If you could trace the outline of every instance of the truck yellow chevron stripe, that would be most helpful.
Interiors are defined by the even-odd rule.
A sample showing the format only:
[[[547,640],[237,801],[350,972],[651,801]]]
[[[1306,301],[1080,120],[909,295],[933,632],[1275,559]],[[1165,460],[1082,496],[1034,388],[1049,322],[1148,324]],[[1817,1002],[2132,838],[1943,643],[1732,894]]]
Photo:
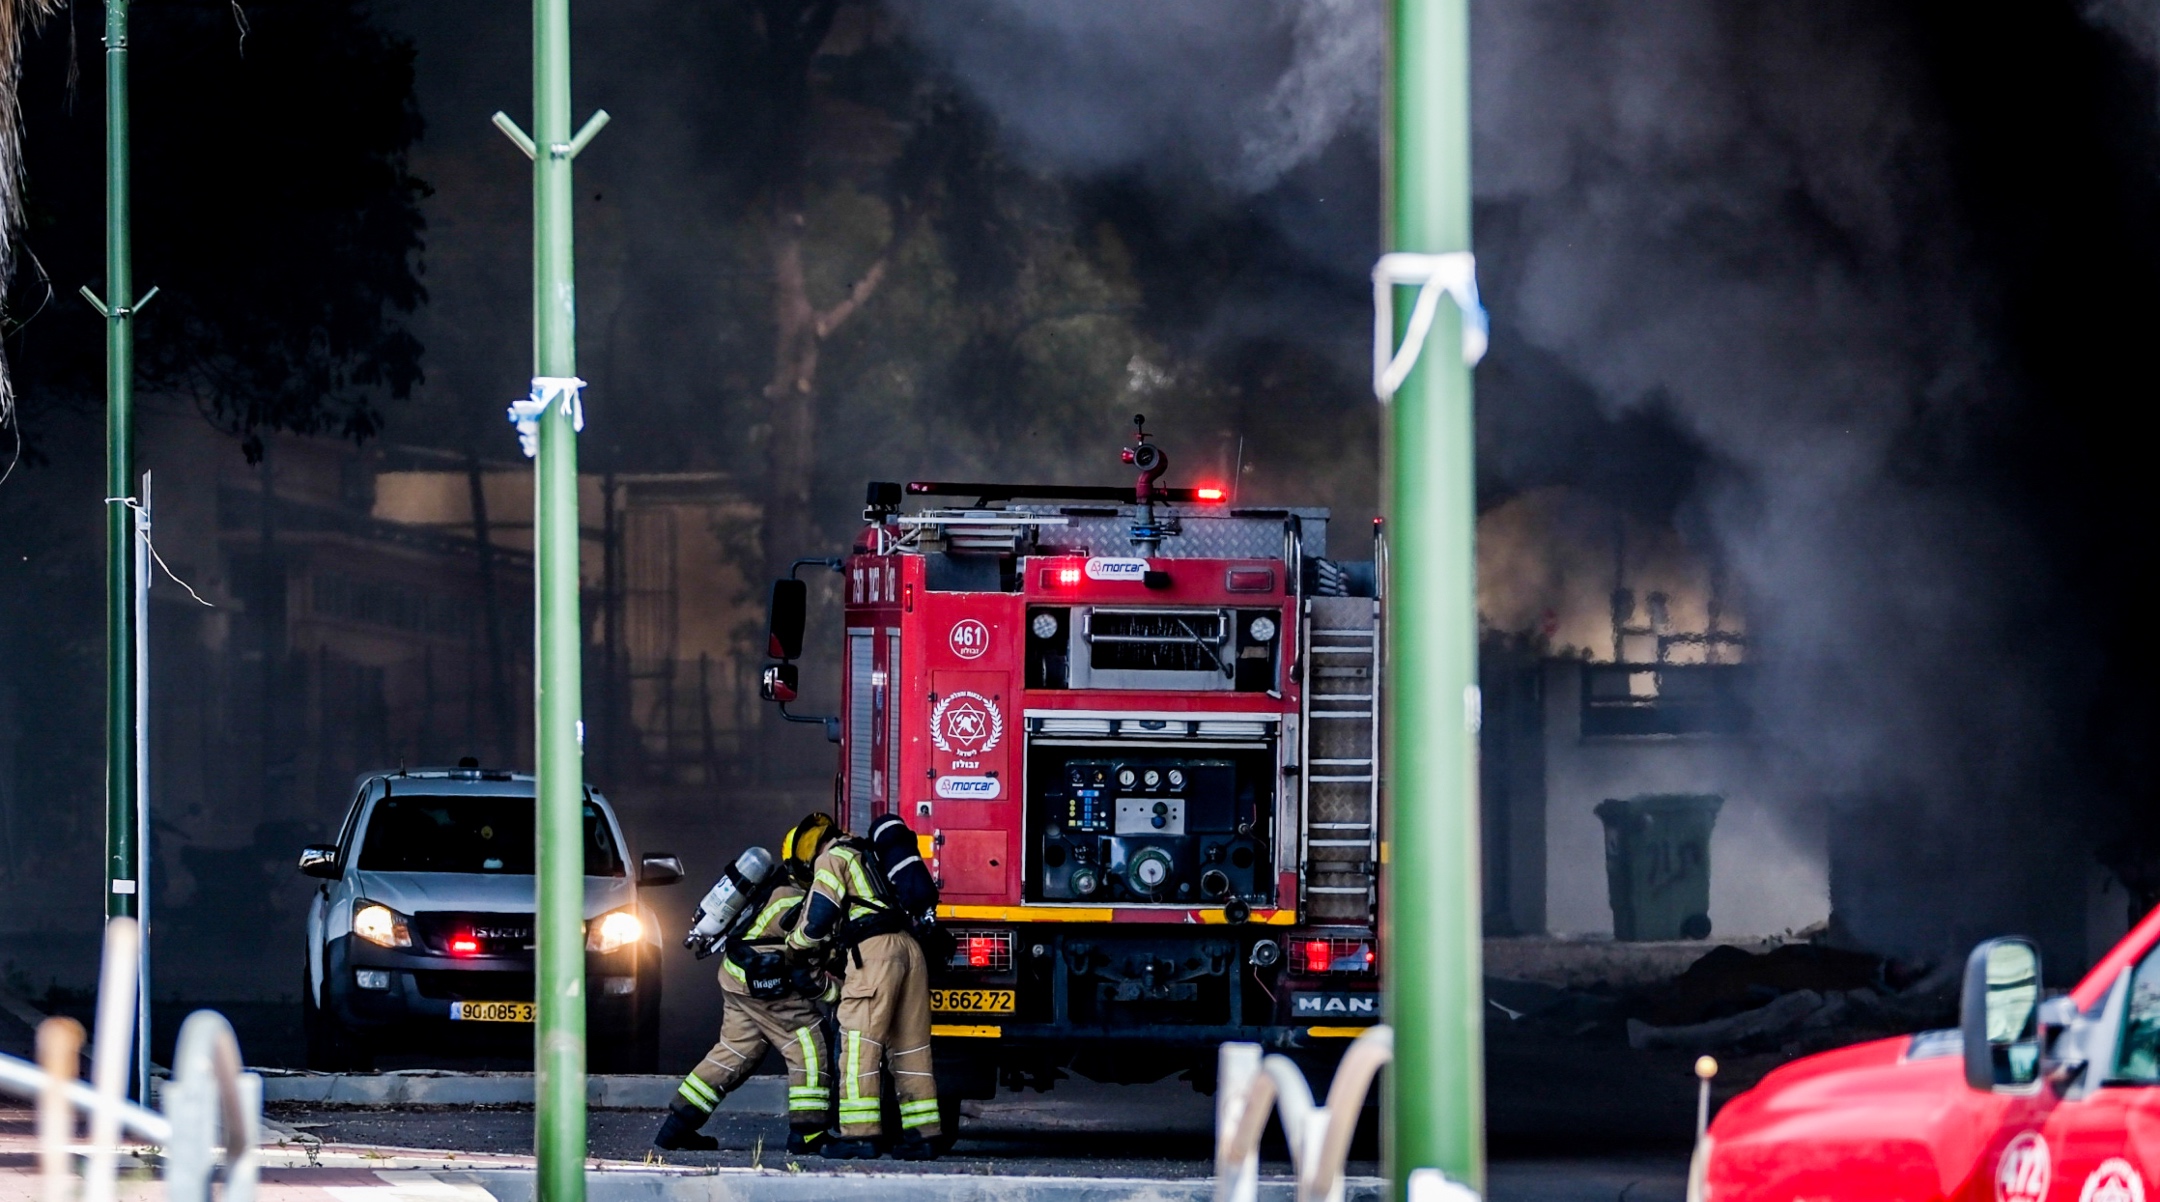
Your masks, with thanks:
[[[978,921],[1068,923],[1107,923],[1116,921],[1119,914],[1145,914],[1155,921],[1171,924],[1188,921],[1203,925],[1228,925],[1224,909],[1219,907],[1164,910],[1156,906],[1123,908],[1109,907],[959,905],[941,905],[937,908],[939,918]],[[1298,921],[1294,910],[1254,910],[1247,921],[1247,925],[1270,926],[1293,926]]]

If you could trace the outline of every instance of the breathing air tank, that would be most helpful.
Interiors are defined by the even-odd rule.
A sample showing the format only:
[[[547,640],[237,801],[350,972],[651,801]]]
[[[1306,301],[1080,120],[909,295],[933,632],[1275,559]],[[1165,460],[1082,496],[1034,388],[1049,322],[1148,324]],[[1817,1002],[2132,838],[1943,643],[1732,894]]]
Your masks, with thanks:
[[[684,945],[702,959],[716,950],[726,931],[731,927],[751,896],[773,871],[776,860],[766,848],[754,846],[747,849],[700,901]]]

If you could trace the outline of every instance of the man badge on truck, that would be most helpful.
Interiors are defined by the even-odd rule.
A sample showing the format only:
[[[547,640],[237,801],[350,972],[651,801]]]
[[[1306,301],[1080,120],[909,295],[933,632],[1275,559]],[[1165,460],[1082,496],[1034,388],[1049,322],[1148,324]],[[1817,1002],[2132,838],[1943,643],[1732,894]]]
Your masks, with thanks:
[[[980,756],[994,749],[1002,739],[1003,722],[997,706],[977,692],[960,690],[942,697],[933,709],[931,720],[933,741],[939,750],[958,756]]]

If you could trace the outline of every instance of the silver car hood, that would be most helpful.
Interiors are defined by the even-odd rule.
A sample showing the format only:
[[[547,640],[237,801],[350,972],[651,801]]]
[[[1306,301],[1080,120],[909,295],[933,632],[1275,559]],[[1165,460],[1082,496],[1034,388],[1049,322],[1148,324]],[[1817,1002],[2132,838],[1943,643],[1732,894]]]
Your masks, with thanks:
[[[535,907],[535,878],[531,875],[394,872],[355,870],[348,880],[352,896],[384,904],[405,914],[447,911],[506,913],[532,913]],[[590,919],[633,902],[635,894],[630,877],[588,877],[584,877],[584,917]]]

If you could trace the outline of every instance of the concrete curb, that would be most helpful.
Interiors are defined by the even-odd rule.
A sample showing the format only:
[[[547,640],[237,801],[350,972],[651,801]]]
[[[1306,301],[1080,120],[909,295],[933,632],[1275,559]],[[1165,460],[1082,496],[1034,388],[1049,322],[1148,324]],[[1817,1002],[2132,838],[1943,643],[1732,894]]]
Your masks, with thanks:
[[[531,1105],[535,1099],[532,1073],[455,1073],[415,1070],[370,1074],[305,1074],[257,1070],[263,1073],[263,1099],[267,1103],[367,1106]],[[649,1075],[598,1075],[588,1077],[587,1103],[590,1108],[608,1110],[658,1110],[666,1107],[680,1085],[681,1077]],[[753,1076],[730,1096],[730,1105],[778,1112],[785,1109],[785,1077]]]
[[[696,1173],[661,1173],[633,1170],[588,1172],[586,1181],[589,1202],[889,1202],[1212,1202],[1215,1184],[1211,1178],[1164,1179],[826,1171],[795,1173],[743,1170]],[[479,1185],[500,1202],[535,1202],[531,1171],[437,1172],[436,1177],[445,1183]],[[1383,1179],[1359,1176],[1345,1180],[1345,1202],[1381,1202],[1385,1192]],[[1296,1192],[1292,1180],[1262,1179],[1257,1195],[1262,1202],[1290,1202]]]

